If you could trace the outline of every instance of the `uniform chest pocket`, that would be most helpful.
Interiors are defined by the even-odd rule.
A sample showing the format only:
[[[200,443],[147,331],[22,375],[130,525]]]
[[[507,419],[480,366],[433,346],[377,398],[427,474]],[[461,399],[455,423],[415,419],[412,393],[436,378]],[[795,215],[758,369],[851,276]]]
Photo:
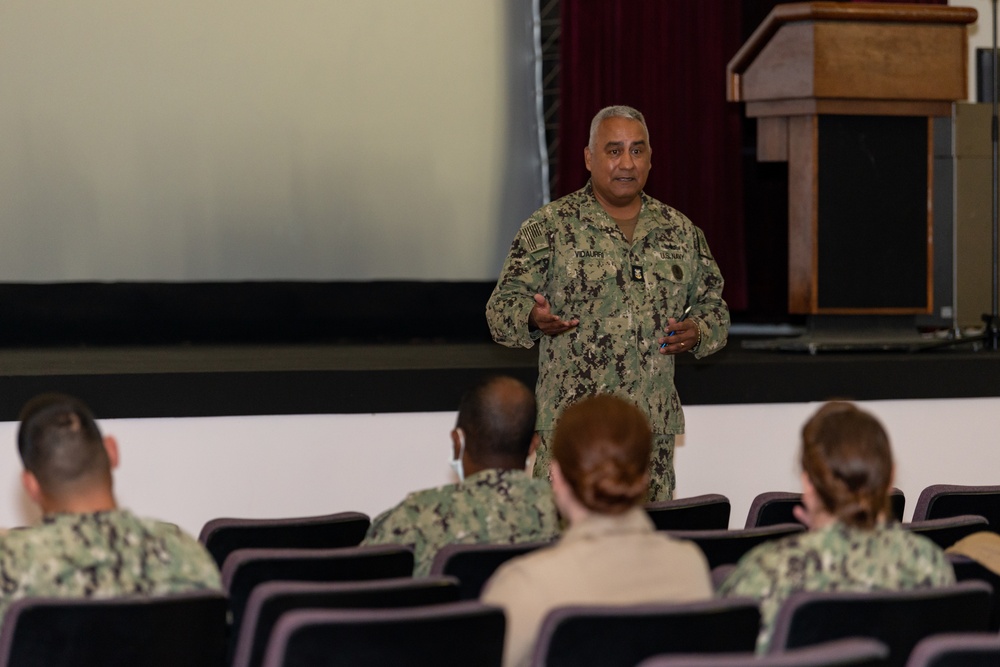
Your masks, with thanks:
[[[683,309],[688,302],[689,286],[695,278],[695,263],[681,259],[662,259],[656,261],[651,268],[654,280],[647,284],[652,288],[651,297],[651,303],[658,314],[665,318],[671,316],[676,317]]]
[[[690,261],[686,259],[666,259],[655,261],[652,268],[653,273],[658,283],[662,281],[675,284],[687,284],[694,278],[694,264]]]
[[[607,297],[619,292],[620,269],[617,265],[605,257],[572,257],[566,259],[561,268],[556,292],[558,299],[568,303],[593,300]]]

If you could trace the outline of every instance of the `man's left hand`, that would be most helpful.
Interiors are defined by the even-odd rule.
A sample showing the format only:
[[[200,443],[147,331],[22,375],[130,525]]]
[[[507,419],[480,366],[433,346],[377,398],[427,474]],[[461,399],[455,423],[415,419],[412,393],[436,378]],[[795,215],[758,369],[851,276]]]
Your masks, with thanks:
[[[676,354],[689,351],[697,344],[699,337],[697,321],[690,319],[679,322],[674,318],[668,318],[668,324],[664,331],[668,334],[658,340],[660,354]]]

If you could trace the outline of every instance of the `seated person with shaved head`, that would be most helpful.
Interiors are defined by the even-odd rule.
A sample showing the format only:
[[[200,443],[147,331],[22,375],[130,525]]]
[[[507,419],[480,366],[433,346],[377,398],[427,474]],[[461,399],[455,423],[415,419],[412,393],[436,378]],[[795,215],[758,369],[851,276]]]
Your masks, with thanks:
[[[552,540],[559,534],[559,519],[548,482],[542,479],[532,479],[526,471],[526,460],[538,444],[534,429],[536,414],[534,393],[515,378],[501,376],[485,379],[469,390],[461,399],[456,426],[451,432],[453,463],[459,482],[411,493],[399,504],[374,519],[363,544],[402,544],[414,548],[416,576],[428,575],[435,554],[440,548],[450,543],[515,543]]]
[[[70,597],[103,598],[130,595],[159,595],[199,589],[220,589],[220,575],[211,557],[199,543],[172,524],[138,518],[127,510],[118,508],[113,491],[112,469],[118,464],[118,445],[112,437],[103,437],[89,409],[77,398],[50,393],[31,400],[22,411],[17,445],[23,465],[22,482],[26,493],[44,512],[40,526],[14,529],[0,536],[0,620],[12,601],[26,597]]]

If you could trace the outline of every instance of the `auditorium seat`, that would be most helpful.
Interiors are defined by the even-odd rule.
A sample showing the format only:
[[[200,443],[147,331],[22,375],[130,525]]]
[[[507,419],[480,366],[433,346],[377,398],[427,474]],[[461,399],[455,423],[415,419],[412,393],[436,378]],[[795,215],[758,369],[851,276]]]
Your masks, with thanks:
[[[1000,636],[991,632],[989,633],[948,633],[932,636],[920,641],[913,650],[905,667],[995,667],[1000,664]]]
[[[280,618],[268,643],[263,667],[330,667],[334,666],[377,667],[388,665],[399,667],[501,667],[506,618],[501,608],[470,601],[402,609],[346,610],[299,610],[288,612]]]
[[[377,545],[335,549],[238,549],[228,556],[222,568],[222,584],[229,597],[233,628],[241,627],[243,613],[250,595],[255,586],[267,581],[358,581],[412,576],[414,558],[412,550],[407,547],[395,545]]]
[[[444,575],[454,577],[460,582],[460,599],[471,600],[478,599],[485,583],[501,565],[510,559],[538,549],[550,546],[552,542],[529,542],[510,544],[452,544],[443,546],[435,555],[430,570],[430,575]]]
[[[904,529],[923,535],[930,539],[944,550],[968,535],[988,529],[988,522],[983,516],[962,515],[905,523],[901,524]]]
[[[921,492],[915,505],[912,520],[917,521],[964,515],[977,515],[985,517],[994,532],[1000,532],[1000,485],[978,486],[935,484],[927,487]]]
[[[991,590],[990,585],[980,581],[965,581],[951,586],[898,591],[842,592],[798,592],[788,598],[778,611],[775,621],[770,649],[771,653],[848,637],[870,637],[883,642],[889,647],[890,655],[887,664],[891,667],[903,667],[914,646],[923,638],[943,632],[986,632],[989,618]]]
[[[229,553],[240,548],[335,548],[358,546],[363,539],[370,525],[370,519],[366,514],[355,512],[341,512],[327,515],[304,517],[262,519],[217,518],[209,521],[202,528],[199,539],[221,568]]]
[[[645,658],[664,653],[719,652],[745,652],[753,650],[760,627],[760,615],[756,601],[744,597],[684,603],[669,603],[626,605],[574,605],[555,608],[547,614],[541,625],[530,663],[532,667],[632,667]]]
[[[975,560],[963,555],[948,553],[947,557],[954,570],[957,581],[979,580],[987,582],[993,588],[993,594],[991,598],[991,608],[988,629],[994,632],[1000,631],[1000,575],[987,568]]]
[[[782,653],[758,656],[754,651],[735,654],[689,654],[656,656],[639,663],[638,667],[883,667],[890,652],[883,642],[868,638],[850,638],[827,642],[813,646],[792,649]]]
[[[224,663],[226,647],[226,599],[221,593],[204,591],[183,593],[160,597],[121,597],[96,599],[74,598],[26,598],[14,601],[6,611],[0,631],[0,667],[72,667],[96,665],[103,667],[177,667],[218,667]]]
[[[787,523],[798,522],[793,513],[793,507],[801,504],[802,493],[793,492],[772,491],[758,494],[752,502],[750,507],[745,525],[748,528]],[[893,515],[898,522],[903,520],[905,505],[905,495],[899,488],[893,488],[890,494],[890,501]]]
[[[732,505],[726,496],[719,494],[705,494],[697,496],[647,503],[644,508],[658,530],[685,530],[728,529]]]
[[[705,554],[710,569],[729,563],[736,563],[745,554],[756,546],[765,542],[805,531],[805,527],[799,523],[787,523],[756,528],[730,529],[731,530],[664,531],[675,538],[691,540],[697,544]]]
[[[262,664],[268,639],[282,614],[299,609],[392,608],[410,607],[455,602],[459,600],[459,584],[455,578],[432,576],[418,579],[410,578],[383,579],[358,582],[310,582],[276,581],[263,583],[255,587],[250,595],[236,639],[235,652],[231,663],[233,667],[258,667]]]

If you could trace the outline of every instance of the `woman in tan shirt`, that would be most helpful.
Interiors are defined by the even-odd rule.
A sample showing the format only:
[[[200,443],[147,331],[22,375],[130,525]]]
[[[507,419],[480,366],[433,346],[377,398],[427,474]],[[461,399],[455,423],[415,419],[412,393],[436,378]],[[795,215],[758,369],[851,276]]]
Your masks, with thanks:
[[[558,422],[553,439],[551,477],[555,503],[570,526],[556,545],[512,560],[500,568],[486,586],[481,600],[504,607],[507,615],[504,667],[525,665],[529,662],[539,628],[546,614],[557,606],[587,604],[633,604],[655,602],[684,602],[711,598],[713,593],[706,558],[693,543],[676,540],[657,532],[642,507],[648,483],[652,436],[646,417],[633,405],[616,397],[601,395],[584,400],[566,409]]]

